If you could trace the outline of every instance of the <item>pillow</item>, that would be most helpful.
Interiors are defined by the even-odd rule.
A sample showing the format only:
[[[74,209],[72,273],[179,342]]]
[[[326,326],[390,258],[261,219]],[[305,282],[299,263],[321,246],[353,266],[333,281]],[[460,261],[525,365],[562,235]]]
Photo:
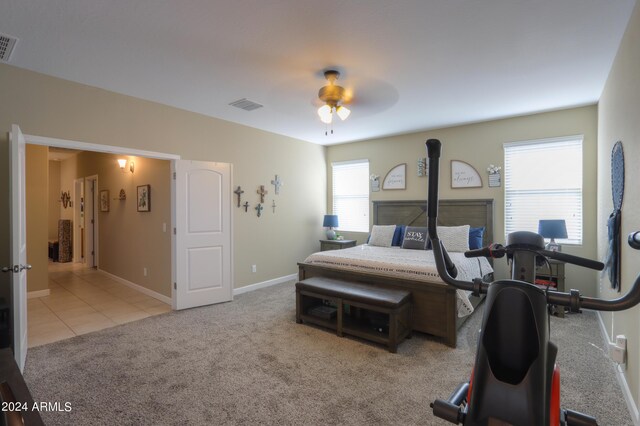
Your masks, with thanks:
[[[463,252],[469,250],[469,233],[470,225],[464,225],[462,226],[447,227],[445,226],[438,226],[437,231],[438,235],[448,252]]]
[[[386,226],[374,225],[370,236],[368,244],[374,246],[387,247],[391,247],[395,230],[396,230],[396,225],[388,225]]]
[[[483,247],[483,236],[485,228],[481,227],[473,228],[475,227],[470,227],[469,232],[469,249],[478,249]]]
[[[428,236],[428,232],[426,227],[413,227],[407,226],[404,235],[402,246],[403,249],[414,249],[425,250],[427,246]]]
[[[396,228],[394,233],[392,242],[392,246],[396,246],[401,247],[402,245],[405,231],[406,225],[396,225]]]

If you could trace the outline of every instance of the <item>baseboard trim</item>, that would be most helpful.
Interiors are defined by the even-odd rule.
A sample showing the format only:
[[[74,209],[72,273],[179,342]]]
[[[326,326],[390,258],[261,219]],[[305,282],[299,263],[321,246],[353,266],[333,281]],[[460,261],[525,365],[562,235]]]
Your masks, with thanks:
[[[640,413],[631,393],[627,380],[621,365],[615,365],[614,367],[616,378],[623,392],[627,406],[635,426],[640,426]],[[597,315],[602,335],[607,342],[611,342],[607,332],[600,312],[597,312]]]
[[[121,283],[128,287],[168,304],[172,306],[172,298],[166,296],[142,286],[129,281],[116,275],[110,273],[98,268],[100,272]]]
[[[278,284],[297,279],[299,274],[293,274],[273,279],[237,288],[232,291],[234,296],[245,293],[264,288]]]
[[[44,289],[46,290],[32,291],[27,293],[27,299],[37,298],[41,297],[45,297],[50,295],[50,289]]]

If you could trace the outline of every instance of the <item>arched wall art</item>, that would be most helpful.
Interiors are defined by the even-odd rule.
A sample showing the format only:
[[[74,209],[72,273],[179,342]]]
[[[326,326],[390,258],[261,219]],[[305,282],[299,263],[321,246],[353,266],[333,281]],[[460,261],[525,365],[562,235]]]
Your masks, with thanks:
[[[406,189],[406,163],[403,163],[396,166],[391,169],[387,174],[384,179],[382,188],[383,190],[396,189]]]
[[[483,186],[482,179],[480,175],[473,166],[463,161],[457,160],[451,160],[451,188],[455,189],[458,188],[474,188]]]

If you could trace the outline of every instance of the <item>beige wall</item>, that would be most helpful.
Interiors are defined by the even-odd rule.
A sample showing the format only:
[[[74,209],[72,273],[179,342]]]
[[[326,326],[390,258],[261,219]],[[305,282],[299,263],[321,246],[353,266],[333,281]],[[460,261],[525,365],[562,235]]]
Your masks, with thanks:
[[[640,273],[640,253],[630,248],[626,243],[626,237],[630,232],[640,230],[640,194],[637,189],[640,178],[640,119],[640,45],[640,4],[637,4],[630,20],[598,105],[598,253],[600,258],[604,257],[608,246],[607,235],[607,219],[613,208],[611,189],[610,166],[611,151],[615,142],[622,140],[625,158],[625,191],[622,209],[622,240],[621,273],[622,293],[627,292],[636,276]],[[601,313],[609,338],[624,333],[628,339],[628,361],[625,375],[637,406],[640,401],[640,336],[638,331],[640,322],[640,308],[636,307],[630,310],[613,314]],[[602,277],[598,289],[599,294],[608,298],[620,297],[619,293],[610,290],[609,278]]]
[[[62,176],[61,186],[72,188],[75,179],[98,175],[98,189],[96,196],[103,190],[109,190],[110,207],[108,212],[97,212],[98,220],[98,263],[100,269],[169,297],[171,296],[171,236],[170,231],[171,217],[170,194],[170,162],[132,156],[107,154],[91,152],[82,152],[77,155],[61,162],[60,172]],[[142,213],[136,210],[136,193],[137,185],[151,185],[151,211]],[[117,163],[119,157],[135,162],[135,170],[133,174],[126,170],[122,172]],[[126,200],[118,200],[120,189],[125,189]],[[90,199],[89,187],[85,186],[85,205]],[[77,230],[80,224],[75,224],[73,229]],[[144,268],[147,268],[147,276],[144,276]],[[163,232],[163,223],[168,224]]]
[[[0,97],[12,101],[0,103],[0,128],[8,132],[12,123],[20,125],[24,133],[100,144],[120,146],[181,155],[183,159],[193,159],[233,163],[234,169],[234,186],[241,185],[245,191],[243,199],[251,204],[248,214],[242,209],[234,208],[235,288],[297,273],[296,263],[319,248],[318,238],[323,234],[321,223],[326,204],[326,172],[324,147],[166,106],[47,76],[2,64],[0,68]],[[6,133],[0,136],[0,187],[8,194],[8,146]],[[278,206],[274,215],[270,207],[265,209],[261,218],[257,218],[253,209],[258,201],[257,188],[263,184],[270,190],[266,202],[269,207],[274,198]],[[8,241],[9,213],[8,199],[1,198],[0,203],[0,238]],[[273,196],[273,187],[270,183],[277,173],[285,183],[278,196]],[[0,263],[8,262],[8,245],[2,244],[0,248]],[[253,264],[257,264],[257,273],[250,272]],[[212,98],[211,102],[228,102]]]
[[[48,186],[49,190],[48,225],[48,240],[58,240],[58,221],[60,218],[60,207],[62,203],[60,201],[61,194],[60,185],[60,169],[61,161],[49,161],[49,169]]]
[[[28,274],[27,292],[48,290],[48,212],[49,202],[48,179],[49,172],[48,147],[27,145],[26,150],[25,164],[27,169],[25,190],[26,212],[27,254],[27,261],[33,268]]]
[[[494,239],[498,242],[504,242],[504,187],[488,188],[486,168],[491,164],[503,166],[504,160],[503,143],[514,141],[583,134],[584,171],[583,194],[584,233],[582,246],[562,246],[567,253],[593,258],[596,256],[595,224],[596,220],[596,195],[594,190],[596,183],[596,130],[597,110],[595,105],[579,108],[460,126],[342,145],[330,146],[327,151],[328,190],[329,195],[327,209],[331,210],[331,162],[365,158],[370,160],[370,173],[379,175],[381,182],[387,172],[398,163],[407,163],[407,190],[389,190],[371,193],[371,200],[427,199],[427,177],[417,177],[417,159],[426,156],[425,143],[428,138],[439,138],[443,144],[440,180],[440,198],[445,199],[493,198],[495,202],[495,230]],[[450,189],[450,163],[452,159],[467,161],[482,175],[484,188],[466,189]],[[567,285],[589,295],[595,295],[596,274],[587,270],[567,265]],[[495,262],[498,276],[506,276],[506,262]],[[357,238],[359,242],[364,242],[366,234],[344,234]],[[541,173],[545,173],[544,164],[532,165],[539,168]]]

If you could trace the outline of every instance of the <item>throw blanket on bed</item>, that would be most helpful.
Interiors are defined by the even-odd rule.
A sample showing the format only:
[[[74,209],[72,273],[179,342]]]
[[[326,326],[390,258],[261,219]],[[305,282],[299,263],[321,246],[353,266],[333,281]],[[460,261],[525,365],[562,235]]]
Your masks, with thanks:
[[[393,277],[404,278],[434,283],[444,283],[438,275],[432,250],[412,250],[395,247],[380,247],[365,245],[345,249],[320,252],[310,255],[304,262],[308,263],[338,269],[369,273]],[[458,270],[458,279],[468,281],[485,275],[494,271],[486,258],[477,258],[469,259],[464,257],[463,253],[449,253]],[[457,290],[457,298],[458,316],[463,317],[472,313],[474,309],[468,297],[470,293],[462,290]]]

